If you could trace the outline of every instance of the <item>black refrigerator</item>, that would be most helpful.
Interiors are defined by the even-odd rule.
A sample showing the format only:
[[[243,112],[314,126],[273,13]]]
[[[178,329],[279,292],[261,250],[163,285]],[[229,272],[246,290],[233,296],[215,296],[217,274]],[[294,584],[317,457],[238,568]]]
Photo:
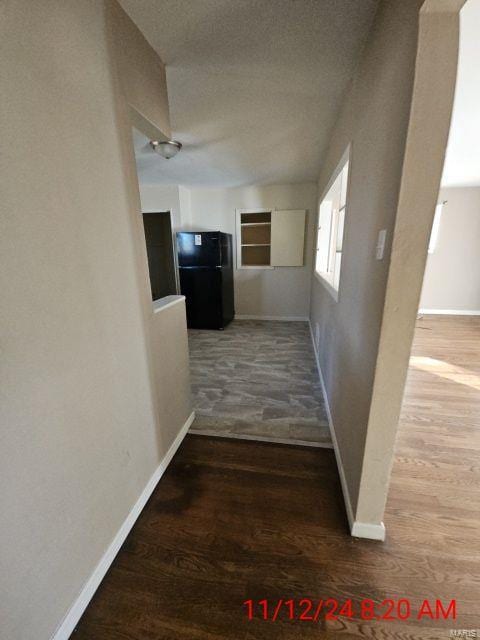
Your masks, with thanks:
[[[177,246],[181,293],[186,297],[187,324],[189,328],[210,329],[224,329],[234,316],[233,265],[232,235],[217,231],[209,232],[177,232]]]

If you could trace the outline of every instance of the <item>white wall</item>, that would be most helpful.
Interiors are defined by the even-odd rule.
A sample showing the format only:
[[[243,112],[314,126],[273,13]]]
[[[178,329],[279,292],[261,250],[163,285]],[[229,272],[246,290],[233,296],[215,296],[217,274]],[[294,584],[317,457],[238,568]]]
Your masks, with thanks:
[[[218,230],[232,234],[235,248],[235,208],[249,208],[307,209],[307,227],[305,249],[305,262],[303,267],[280,267],[273,269],[235,269],[235,307],[237,315],[269,316],[274,317],[308,317],[313,250],[313,231],[315,214],[317,203],[317,186],[313,183],[300,184],[263,186],[254,186],[226,189],[194,189],[190,190],[191,210],[190,228],[196,230]]]
[[[480,313],[480,187],[448,188],[440,190],[439,201],[446,201],[443,207],[437,243],[434,253],[428,255],[420,303],[420,309],[424,312],[441,310]]]
[[[179,199],[181,215],[181,228],[188,228],[191,224],[192,213],[191,212],[191,193],[189,189],[185,187],[180,185],[179,188]]]
[[[159,126],[168,126],[163,67],[158,57],[114,2],[94,0],[17,0],[2,5],[0,70],[3,98],[0,127],[2,144],[0,237],[2,264],[0,271],[1,308],[0,459],[0,635],[3,640],[48,640],[79,595],[189,415],[187,347],[184,306],[180,303],[155,314],[152,307],[137,188],[133,181],[134,159],[126,101],[119,93],[132,81],[135,86],[128,99]],[[123,49],[128,40],[130,73],[122,74],[123,89],[116,72],[123,66],[112,54],[111,35],[117,36],[121,25]],[[141,68],[136,70],[133,60],[141,60]]]
[[[445,187],[476,186],[480,185],[480,119],[478,115],[480,100],[480,39],[477,34],[480,23],[480,0],[466,0],[460,14],[460,36],[457,78],[452,117],[447,150],[441,184]]]
[[[188,227],[191,221],[190,206],[190,194],[189,190],[182,186],[176,185],[139,184],[142,213],[155,212],[170,211],[172,218],[172,228],[175,230]]]

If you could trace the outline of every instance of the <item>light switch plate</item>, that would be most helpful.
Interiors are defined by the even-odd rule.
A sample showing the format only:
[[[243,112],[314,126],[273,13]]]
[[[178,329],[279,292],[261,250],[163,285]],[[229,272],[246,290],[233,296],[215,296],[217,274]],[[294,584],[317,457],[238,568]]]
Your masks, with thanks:
[[[384,256],[384,252],[386,239],[387,229],[383,229],[379,231],[378,236],[376,248],[376,260],[382,260]]]

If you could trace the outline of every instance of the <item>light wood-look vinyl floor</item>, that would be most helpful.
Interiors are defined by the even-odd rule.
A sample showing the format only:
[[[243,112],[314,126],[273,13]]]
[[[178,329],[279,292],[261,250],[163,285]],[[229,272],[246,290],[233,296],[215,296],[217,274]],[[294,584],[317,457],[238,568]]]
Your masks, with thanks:
[[[327,416],[318,376],[308,322],[235,320],[223,331],[189,330],[191,382],[193,402],[196,417],[190,432],[197,434],[310,446],[332,447]]]

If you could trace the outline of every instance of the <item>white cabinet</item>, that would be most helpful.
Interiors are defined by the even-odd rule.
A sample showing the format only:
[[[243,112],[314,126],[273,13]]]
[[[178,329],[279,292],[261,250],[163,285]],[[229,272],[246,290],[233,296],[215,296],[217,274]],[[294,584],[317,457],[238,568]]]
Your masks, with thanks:
[[[306,210],[246,209],[238,209],[236,213],[237,219],[237,268],[265,268],[299,266],[303,266],[304,260],[304,245],[306,214]]]
[[[303,266],[304,254],[305,220],[306,214],[305,210],[277,210],[272,213],[271,230],[271,266]]]

